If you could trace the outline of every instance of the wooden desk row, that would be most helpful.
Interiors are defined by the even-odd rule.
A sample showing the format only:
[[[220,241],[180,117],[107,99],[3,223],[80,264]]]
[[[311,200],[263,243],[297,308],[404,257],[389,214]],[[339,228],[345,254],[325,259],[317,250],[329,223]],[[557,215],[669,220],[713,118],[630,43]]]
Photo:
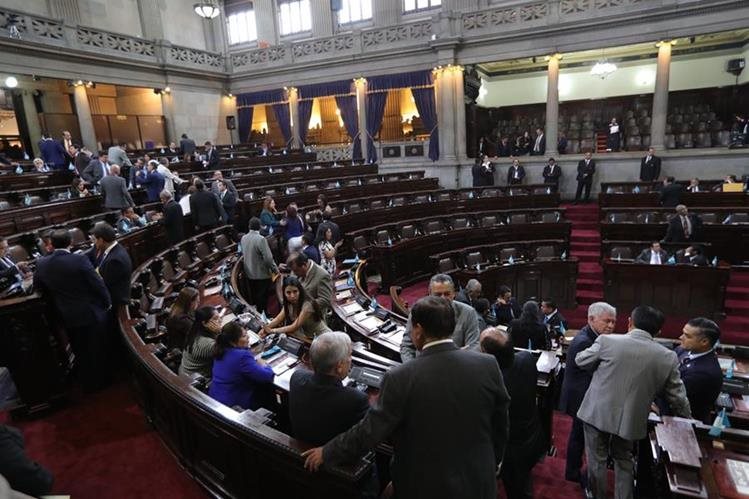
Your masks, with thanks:
[[[19,175],[14,172],[9,172],[6,174],[0,174],[0,192],[15,190],[30,189],[55,186],[70,185],[74,176],[69,170],[56,170],[45,173],[30,172]]]
[[[600,256],[601,260],[608,258],[612,260],[635,260],[643,250],[650,248],[652,241],[636,240],[602,240],[601,245]],[[670,256],[677,257],[676,253],[681,251],[692,245],[698,245],[702,247],[704,255],[710,263],[714,257],[712,246],[709,242],[694,242],[692,243],[660,243],[662,248]],[[684,263],[677,260],[677,263]],[[663,264],[668,263],[664,260]]]

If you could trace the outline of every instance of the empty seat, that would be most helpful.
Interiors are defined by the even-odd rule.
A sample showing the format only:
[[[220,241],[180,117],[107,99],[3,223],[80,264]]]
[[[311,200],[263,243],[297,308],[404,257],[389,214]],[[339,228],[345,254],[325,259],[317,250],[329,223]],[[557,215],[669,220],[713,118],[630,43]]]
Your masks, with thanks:
[[[201,260],[210,258],[213,256],[214,252],[205,241],[201,241],[196,244],[195,251],[196,254]]]
[[[456,218],[452,221],[452,225],[453,229],[467,228],[469,226],[469,222],[467,218],[463,217],[458,217],[460,218]]]
[[[379,200],[375,200],[371,201],[370,205],[370,209],[380,209],[384,207],[384,203],[383,201],[378,199]]]
[[[451,194],[448,192],[442,192],[438,194],[438,201],[450,201],[452,198]]]
[[[354,251],[358,253],[362,251],[368,246],[369,246],[367,239],[363,236],[359,235],[361,236],[356,236],[353,241],[353,245]]]
[[[25,261],[30,259],[30,256],[28,252],[23,246],[19,245],[14,245],[9,247],[7,251],[12,260],[17,263],[20,262]]]
[[[403,206],[406,204],[405,199],[403,196],[399,196],[391,199],[391,206]]]
[[[535,247],[535,260],[544,261],[551,260],[556,258],[556,248],[552,245],[543,245]]]
[[[413,198],[412,203],[415,204],[423,204],[428,202],[428,196],[426,195],[418,195]]]
[[[68,232],[71,238],[71,242],[72,246],[77,247],[82,246],[86,244],[86,236],[83,231],[79,228],[68,229]]]
[[[487,189],[482,189],[479,195],[479,197],[486,198],[493,197],[497,197],[499,194],[499,190],[495,188],[485,188]]]
[[[416,229],[414,225],[409,224],[402,227],[400,231],[402,239],[408,239],[416,237]]]
[[[465,257],[466,266],[470,268],[476,267],[477,265],[482,263],[485,261],[481,252],[470,252]]]
[[[501,263],[508,262],[511,256],[513,260],[518,260],[518,254],[517,249],[513,247],[508,247],[510,248],[505,248],[500,251],[499,255],[499,259]]]
[[[219,234],[215,240],[215,244],[217,248],[221,251],[226,251],[232,248],[234,245],[230,238],[225,234]]]
[[[623,259],[628,260],[632,260],[632,252],[631,248],[622,246],[616,246],[611,249],[610,254],[610,258],[616,260]]]
[[[435,234],[441,232],[443,229],[443,225],[441,221],[433,220],[426,223],[425,228],[425,234]]]
[[[739,212],[741,213],[733,213],[731,216],[731,223],[749,223],[749,213],[743,212]]]
[[[704,223],[715,223],[718,221],[716,213],[710,212],[706,212],[708,213],[702,213],[699,215],[703,222]]]
[[[540,221],[543,223],[554,223],[559,222],[561,217],[559,212],[546,212],[541,215],[541,217]]]
[[[361,205],[358,203],[351,203],[348,207],[348,212],[351,213],[357,213],[361,212]]]
[[[513,224],[520,224],[527,223],[528,219],[528,215],[524,213],[521,213],[517,214],[511,214],[508,218],[508,223]]]
[[[5,210],[10,208],[11,207],[10,202],[2,200],[4,201],[0,201],[0,210]]]
[[[609,221],[612,223],[617,223],[630,222],[632,221],[631,214],[627,213],[610,213],[609,216]]]
[[[377,244],[383,245],[387,245],[390,240],[391,242],[391,239],[388,231],[386,230],[381,230],[377,232],[376,237]]]
[[[493,215],[486,215],[488,216],[483,216],[481,219],[481,226],[484,227],[490,227],[496,225],[497,225],[497,217]]]
[[[455,269],[455,265],[454,261],[450,258],[443,258],[439,260],[438,265],[439,272],[442,273],[448,272]]]
[[[541,195],[545,194],[550,193],[550,188],[548,187],[536,187],[534,188],[533,189],[533,194],[536,195]]]

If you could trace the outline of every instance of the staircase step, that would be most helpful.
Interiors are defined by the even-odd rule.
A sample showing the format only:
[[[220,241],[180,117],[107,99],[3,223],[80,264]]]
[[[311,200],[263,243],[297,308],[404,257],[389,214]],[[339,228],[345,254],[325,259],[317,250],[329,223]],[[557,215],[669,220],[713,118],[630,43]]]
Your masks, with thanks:
[[[597,279],[590,279],[587,278],[583,279],[577,279],[577,289],[582,290],[598,292],[598,293],[603,294],[603,282]]]
[[[599,232],[600,228],[599,224],[596,220],[595,222],[584,222],[574,223],[575,228],[585,230],[589,230]]]
[[[743,300],[725,299],[725,306],[726,310],[729,314],[732,312],[736,314],[740,314],[749,315],[749,301]]]
[[[749,300],[749,287],[731,286],[730,281],[726,291],[726,298],[734,300]]]
[[[582,241],[577,241],[573,238],[570,243],[570,247],[573,251],[577,249],[584,251],[594,251],[598,252],[600,248],[600,242]]]
[[[582,290],[578,289],[577,294],[577,300],[579,304],[584,305],[588,305],[594,303],[594,302],[603,300],[603,293],[596,291]]]

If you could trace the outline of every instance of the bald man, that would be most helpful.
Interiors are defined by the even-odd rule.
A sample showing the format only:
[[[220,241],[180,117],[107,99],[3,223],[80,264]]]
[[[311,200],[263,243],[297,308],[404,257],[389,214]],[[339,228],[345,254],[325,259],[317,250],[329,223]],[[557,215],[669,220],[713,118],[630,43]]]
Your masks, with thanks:
[[[135,206],[131,196],[127,189],[126,181],[120,175],[120,166],[115,164],[110,167],[110,174],[104,177],[100,180],[99,184],[104,202],[104,207],[109,210],[121,210],[126,208]]]

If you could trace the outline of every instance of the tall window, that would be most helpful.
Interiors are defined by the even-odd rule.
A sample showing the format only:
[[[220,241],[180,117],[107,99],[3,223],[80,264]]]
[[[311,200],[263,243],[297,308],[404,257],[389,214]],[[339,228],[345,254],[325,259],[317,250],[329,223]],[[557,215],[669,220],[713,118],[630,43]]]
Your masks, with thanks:
[[[421,10],[430,9],[436,7],[441,6],[441,0],[404,0],[404,12],[407,13]]]
[[[282,36],[311,30],[311,19],[310,0],[278,0],[280,33]]]
[[[254,10],[244,10],[244,11],[233,13],[227,17],[227,27],[229,38],[229,44],[239,44],[257,40],[257,31]]]
[[[372,19],[372,0],[342,0],[341,9],[338,13],[339,24],[344,24]]]

